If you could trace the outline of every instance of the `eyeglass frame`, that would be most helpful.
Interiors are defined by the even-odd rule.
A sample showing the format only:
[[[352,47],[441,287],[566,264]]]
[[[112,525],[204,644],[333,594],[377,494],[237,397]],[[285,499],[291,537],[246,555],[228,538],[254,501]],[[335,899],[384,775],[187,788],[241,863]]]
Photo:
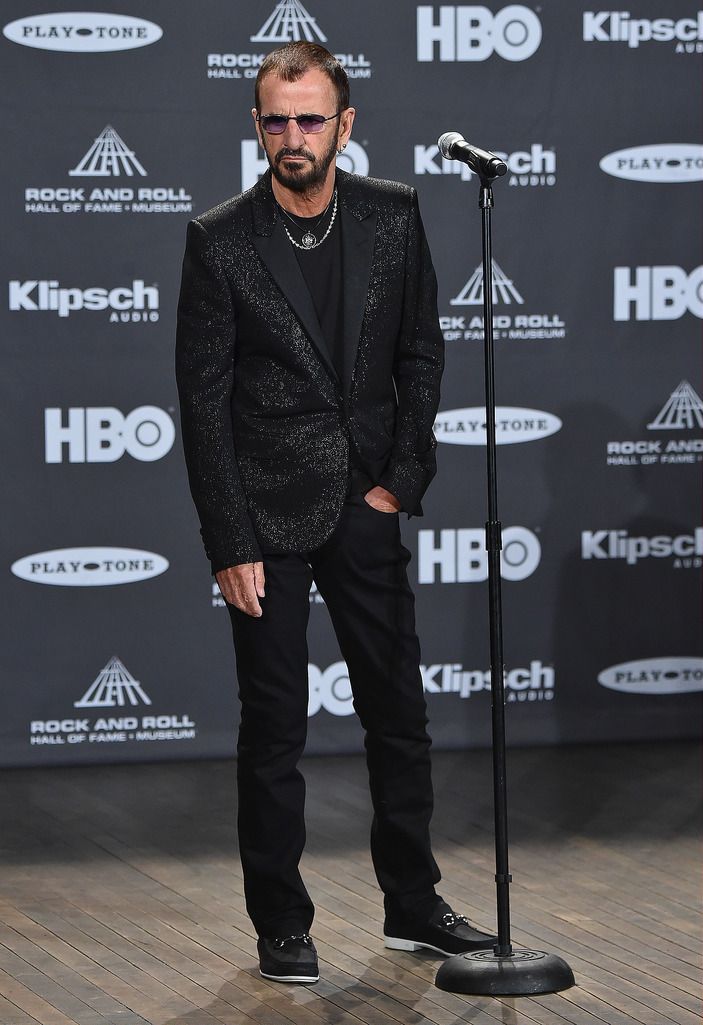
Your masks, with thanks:
[[[269,135],[283,135],[287,129],[289,120],[295,120],[299,129],[304,135],[311,134],[318,134],[323,130],[324,126],[327,122],[336,118],[340,117],[343,111],[339,110],[336,114],[327,117],[317,114],[285,115],[279,114],[273,114],[263,115],[257,114],[255,119],[261,126],[263,131]],[[285,125],[280,132],[271,131],[267,128],[266,123],[269,118],[285,119]],[[308,119],[312,117],[317,118],[323,118],[322,120],[313,122],[321,127],[311,130],[305,131],[300,123],[301,119]]]

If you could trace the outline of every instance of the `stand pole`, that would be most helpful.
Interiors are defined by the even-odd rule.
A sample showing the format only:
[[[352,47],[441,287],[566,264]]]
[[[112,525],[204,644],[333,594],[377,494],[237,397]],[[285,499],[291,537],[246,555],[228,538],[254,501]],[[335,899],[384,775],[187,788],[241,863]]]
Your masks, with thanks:
[[[439,969],[436,979],[437,988],[457,993],[499,995],[526,995],[561,991],[575,984],[572,970],[564,960],[556,955],[533,950],[514,950],[511,944],[509,886],[512,878],[509,872],[508,844],[504,680],[500,559],[502,544],[502,526],[498,518],[493,317],[493,291],[491,213],[494,203],[491,178],[481,176],[480,180],[479,205],[482,215],[482,250],[487,462],[488,519],[486,523],[486,546],[488,562],[490,655],[491,667],[493,770],[498,941],[492,950],[482,950],[450,957]]]

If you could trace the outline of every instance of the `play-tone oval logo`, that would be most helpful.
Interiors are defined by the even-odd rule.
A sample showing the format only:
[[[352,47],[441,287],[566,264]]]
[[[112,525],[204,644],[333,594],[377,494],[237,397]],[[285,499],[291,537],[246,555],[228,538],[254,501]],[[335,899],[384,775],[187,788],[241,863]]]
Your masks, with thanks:
[[[599,165],[604,172],[615,177],[642,182],[667,183],[694,182],[703,180],[703,144],[670,143],[646,145],[616,151],[602,158]]]
[[[128,548],[106,547],[82,547],[51,550],[26,556],[12,563],[11,570],[14,575],[26,581],[48,585],[85,587],[127,584],[146,580],[164,573],[169,567],[169,561],[156,553]]]
[[[21,45],[52,51],[88,53],[126,50],[146,46],[156,42],[163,36],[163,30],[156,24],[141,18],[118,14],[87,12],[59,12],[49,14],[31,15],[8,23],[3,29],[4,36],[10,40]]]
[[[614,665],[602,671],[598,676],[599,683],[607,688],[628,693],[658,695],[697,692],[703,690],[703,657],[693,657],[673,656],[640,660]]]
[[[555,415],[545,411],[516,407],[496,407],[496,444],[511,444],[535,441],[558,432],[562,426],[562,421]],[[438,442],[459,445],[486,446],[486,414],[485,407],[472,407],[468,408],[440,411],[437,415],[434,425],[434,431]]]

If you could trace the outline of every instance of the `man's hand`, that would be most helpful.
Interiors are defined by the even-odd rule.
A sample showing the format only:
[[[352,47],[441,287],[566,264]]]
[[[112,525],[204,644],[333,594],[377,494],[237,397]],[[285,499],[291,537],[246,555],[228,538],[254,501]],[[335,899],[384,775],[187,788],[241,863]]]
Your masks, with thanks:
[[[258,599],[265,596],[265,582],[263,562],[256,562],[237,565],[217,572],[216,579],[221,592],[226,601],[245,613],[256,618],[261,617],[262,610]]]
[[[381,512],[388,513],[392,513],[400,511],[400,503],[394,495],[379,485],[374,487],[364,494],[365,501],[375,509]]]

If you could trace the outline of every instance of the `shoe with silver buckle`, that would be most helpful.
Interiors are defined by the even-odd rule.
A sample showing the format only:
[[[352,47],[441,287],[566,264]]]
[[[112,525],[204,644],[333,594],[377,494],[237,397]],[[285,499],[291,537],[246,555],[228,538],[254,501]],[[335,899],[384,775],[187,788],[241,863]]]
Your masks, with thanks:
[[[480,930],[471,925],[465,916],[458,914],[445,902],[441,900],[429,918],[423,921],[412,920],[392,914],[387,915],[384,925],[384,946],[390,949],[408,951],[415,951],[425,949],[449,956],[492,947],[497,943],[497,936]]]
[[[260,962],[260,974],[265,978],[280,982],[303,983],[316,983],[319,979],[317,952],[311,937],[306,933],[284,937],[270,938],[259,938],[257,945]]]

